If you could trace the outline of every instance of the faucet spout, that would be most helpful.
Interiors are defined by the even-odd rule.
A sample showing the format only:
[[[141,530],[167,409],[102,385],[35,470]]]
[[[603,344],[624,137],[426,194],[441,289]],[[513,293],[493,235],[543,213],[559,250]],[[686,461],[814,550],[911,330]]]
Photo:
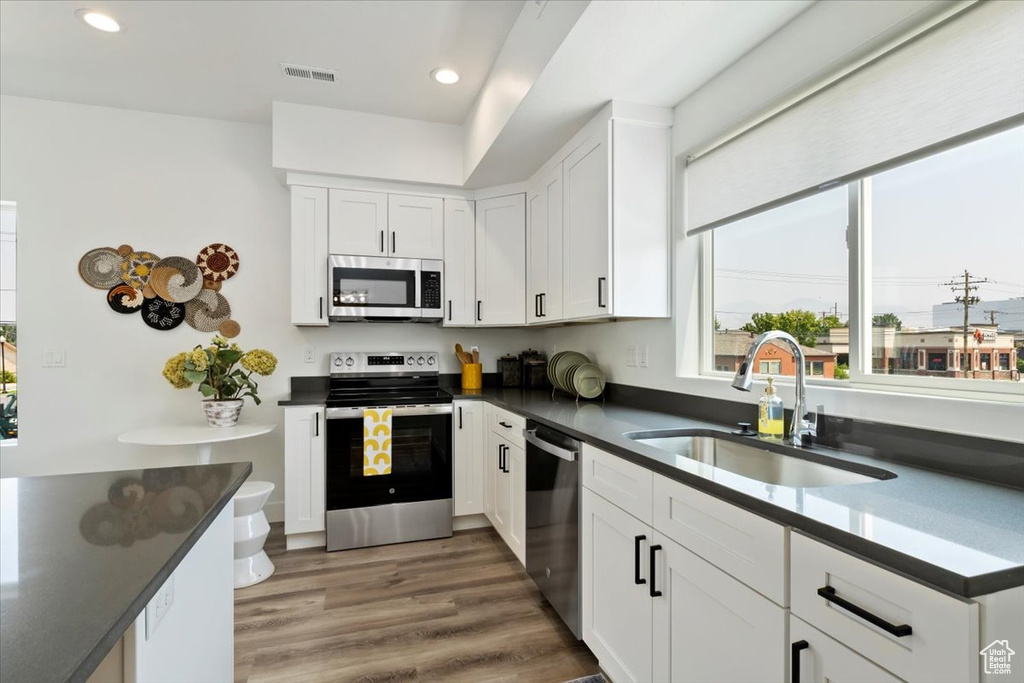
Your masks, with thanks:
[[[738,390],[750,392],[753,381],[755,357],[765,343],[772,341],[780,341],[786,344],[794,356],[796,367],[796,394],[789,439],[794,446],[799,446],[817,436],[815,423],[810,421],[807,416],[806,400],[805,358],[802,348],[795,338],[782,330],[771,330],[760,335],[754,339],[732,382],[732,386]]]

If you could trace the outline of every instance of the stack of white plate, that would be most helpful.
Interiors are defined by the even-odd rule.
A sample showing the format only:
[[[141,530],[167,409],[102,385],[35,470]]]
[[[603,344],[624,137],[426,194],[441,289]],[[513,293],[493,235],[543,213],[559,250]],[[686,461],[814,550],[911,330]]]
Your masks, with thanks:
[[[606,380],[603,371],[584,354],[572,351],[565,351],[554,354],[549,361],[547,368],[548,378],[553,386],[572,395],[590,399],[595,398],[601,394],[605,388]]]

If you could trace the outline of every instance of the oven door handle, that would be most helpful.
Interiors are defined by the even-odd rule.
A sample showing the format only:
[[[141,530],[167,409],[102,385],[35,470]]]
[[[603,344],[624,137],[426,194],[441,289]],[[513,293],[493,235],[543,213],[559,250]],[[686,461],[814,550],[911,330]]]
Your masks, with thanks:
[[[440,404],[438,405],[392,407],[392,417],[399,417],[453,414],[453,404]],[[357,419],[362,417],[363,411],[368,408],[358,407],[354,408],[326,408],[326,419]],[[379,408],[388,406],[374,406],[371,408]]]

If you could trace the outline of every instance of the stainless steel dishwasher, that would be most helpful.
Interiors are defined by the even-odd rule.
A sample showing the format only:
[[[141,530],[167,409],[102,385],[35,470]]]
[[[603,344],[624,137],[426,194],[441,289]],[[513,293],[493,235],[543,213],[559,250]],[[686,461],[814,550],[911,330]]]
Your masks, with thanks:
[[[581,638],[580,565],[579,523],[580,516],[579,467],[580,441],[528,420],[524,435],[527,442],[526,457],[526,570],[541,592],[577,638]]]

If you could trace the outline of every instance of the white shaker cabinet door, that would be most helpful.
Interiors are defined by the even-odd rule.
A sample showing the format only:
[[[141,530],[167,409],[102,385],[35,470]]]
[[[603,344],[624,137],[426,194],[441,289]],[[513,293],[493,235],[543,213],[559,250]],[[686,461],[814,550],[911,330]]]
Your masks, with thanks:
[[[505,464],[508,472],[505,476],[508,482],[509,496],[509,503],[508,524],[506,538],[507,544],[520,561],[525,567],[526,493],[526,458],[524,449],[516,444],[508,443],[505,452]]]
[[[606,134],[600,133],[588,139],[563,161],[564,187],[564,318],[577,319],[612,315],[610,296],[612,285],[610,281],[609,168],[608,142]]]
[[[291,186],[291,320],[293,325],[328,326],[328,302],[327,297],[328,271],[328,191],[323,188]]]
[[[370,256],[386,256],[388,247],[388,195],[384,193],[333,189],[328,192],[330,197],[329,232],[329,246],[331,254]]]
[[[771,683],[784,680],[786,664],[786,633],[787,611],[700,558],[659,532],[655,532],[656,552],[651,573],[660,595],[654,598],[653,644],[654,656],[654,680],[678,683],[730,682]]]
[[[443,325],[448,326],[475,326],[476,308],[476,240],[475,211],[474,202],[455,199],[444,199],[444,287],[445,303]]]
[[[652,676],[652,599],[650,595],[649,551],[653,536],[651,528],[587,488],[582,488],[582,571],[581,576],[583,639],[599,660],[601,666],[616,683],[647,682],[654,680]]]
[[[484,403],[480,401],[456,401],[454,405],[453,472],[454,516],[480,514],[484,512],[485,437],[483,414]]]
[[[408,258],[440,260],[444,258],[444,213],[442,198],[399,195],[388,195],[388,225],[389,231],[387,248],[389,255],[398,258]]]
[[[478,325],[521,325],[525,323],[526,286],[525,281],[525,194],[507,196],[476,201],[476,282],[477,296],[475,318]]]
[[[563,307],[563,208],[562,165],[559,164],[541,177],[528,191],[526,196],[527,214],[527,252],[528,258],[526,319],[528,323],[550,323],[561,319]]]
[[[326,432],[325,411],[323,406],[297,406],[285,408],[285,534],[325,531],[325,436]]]

